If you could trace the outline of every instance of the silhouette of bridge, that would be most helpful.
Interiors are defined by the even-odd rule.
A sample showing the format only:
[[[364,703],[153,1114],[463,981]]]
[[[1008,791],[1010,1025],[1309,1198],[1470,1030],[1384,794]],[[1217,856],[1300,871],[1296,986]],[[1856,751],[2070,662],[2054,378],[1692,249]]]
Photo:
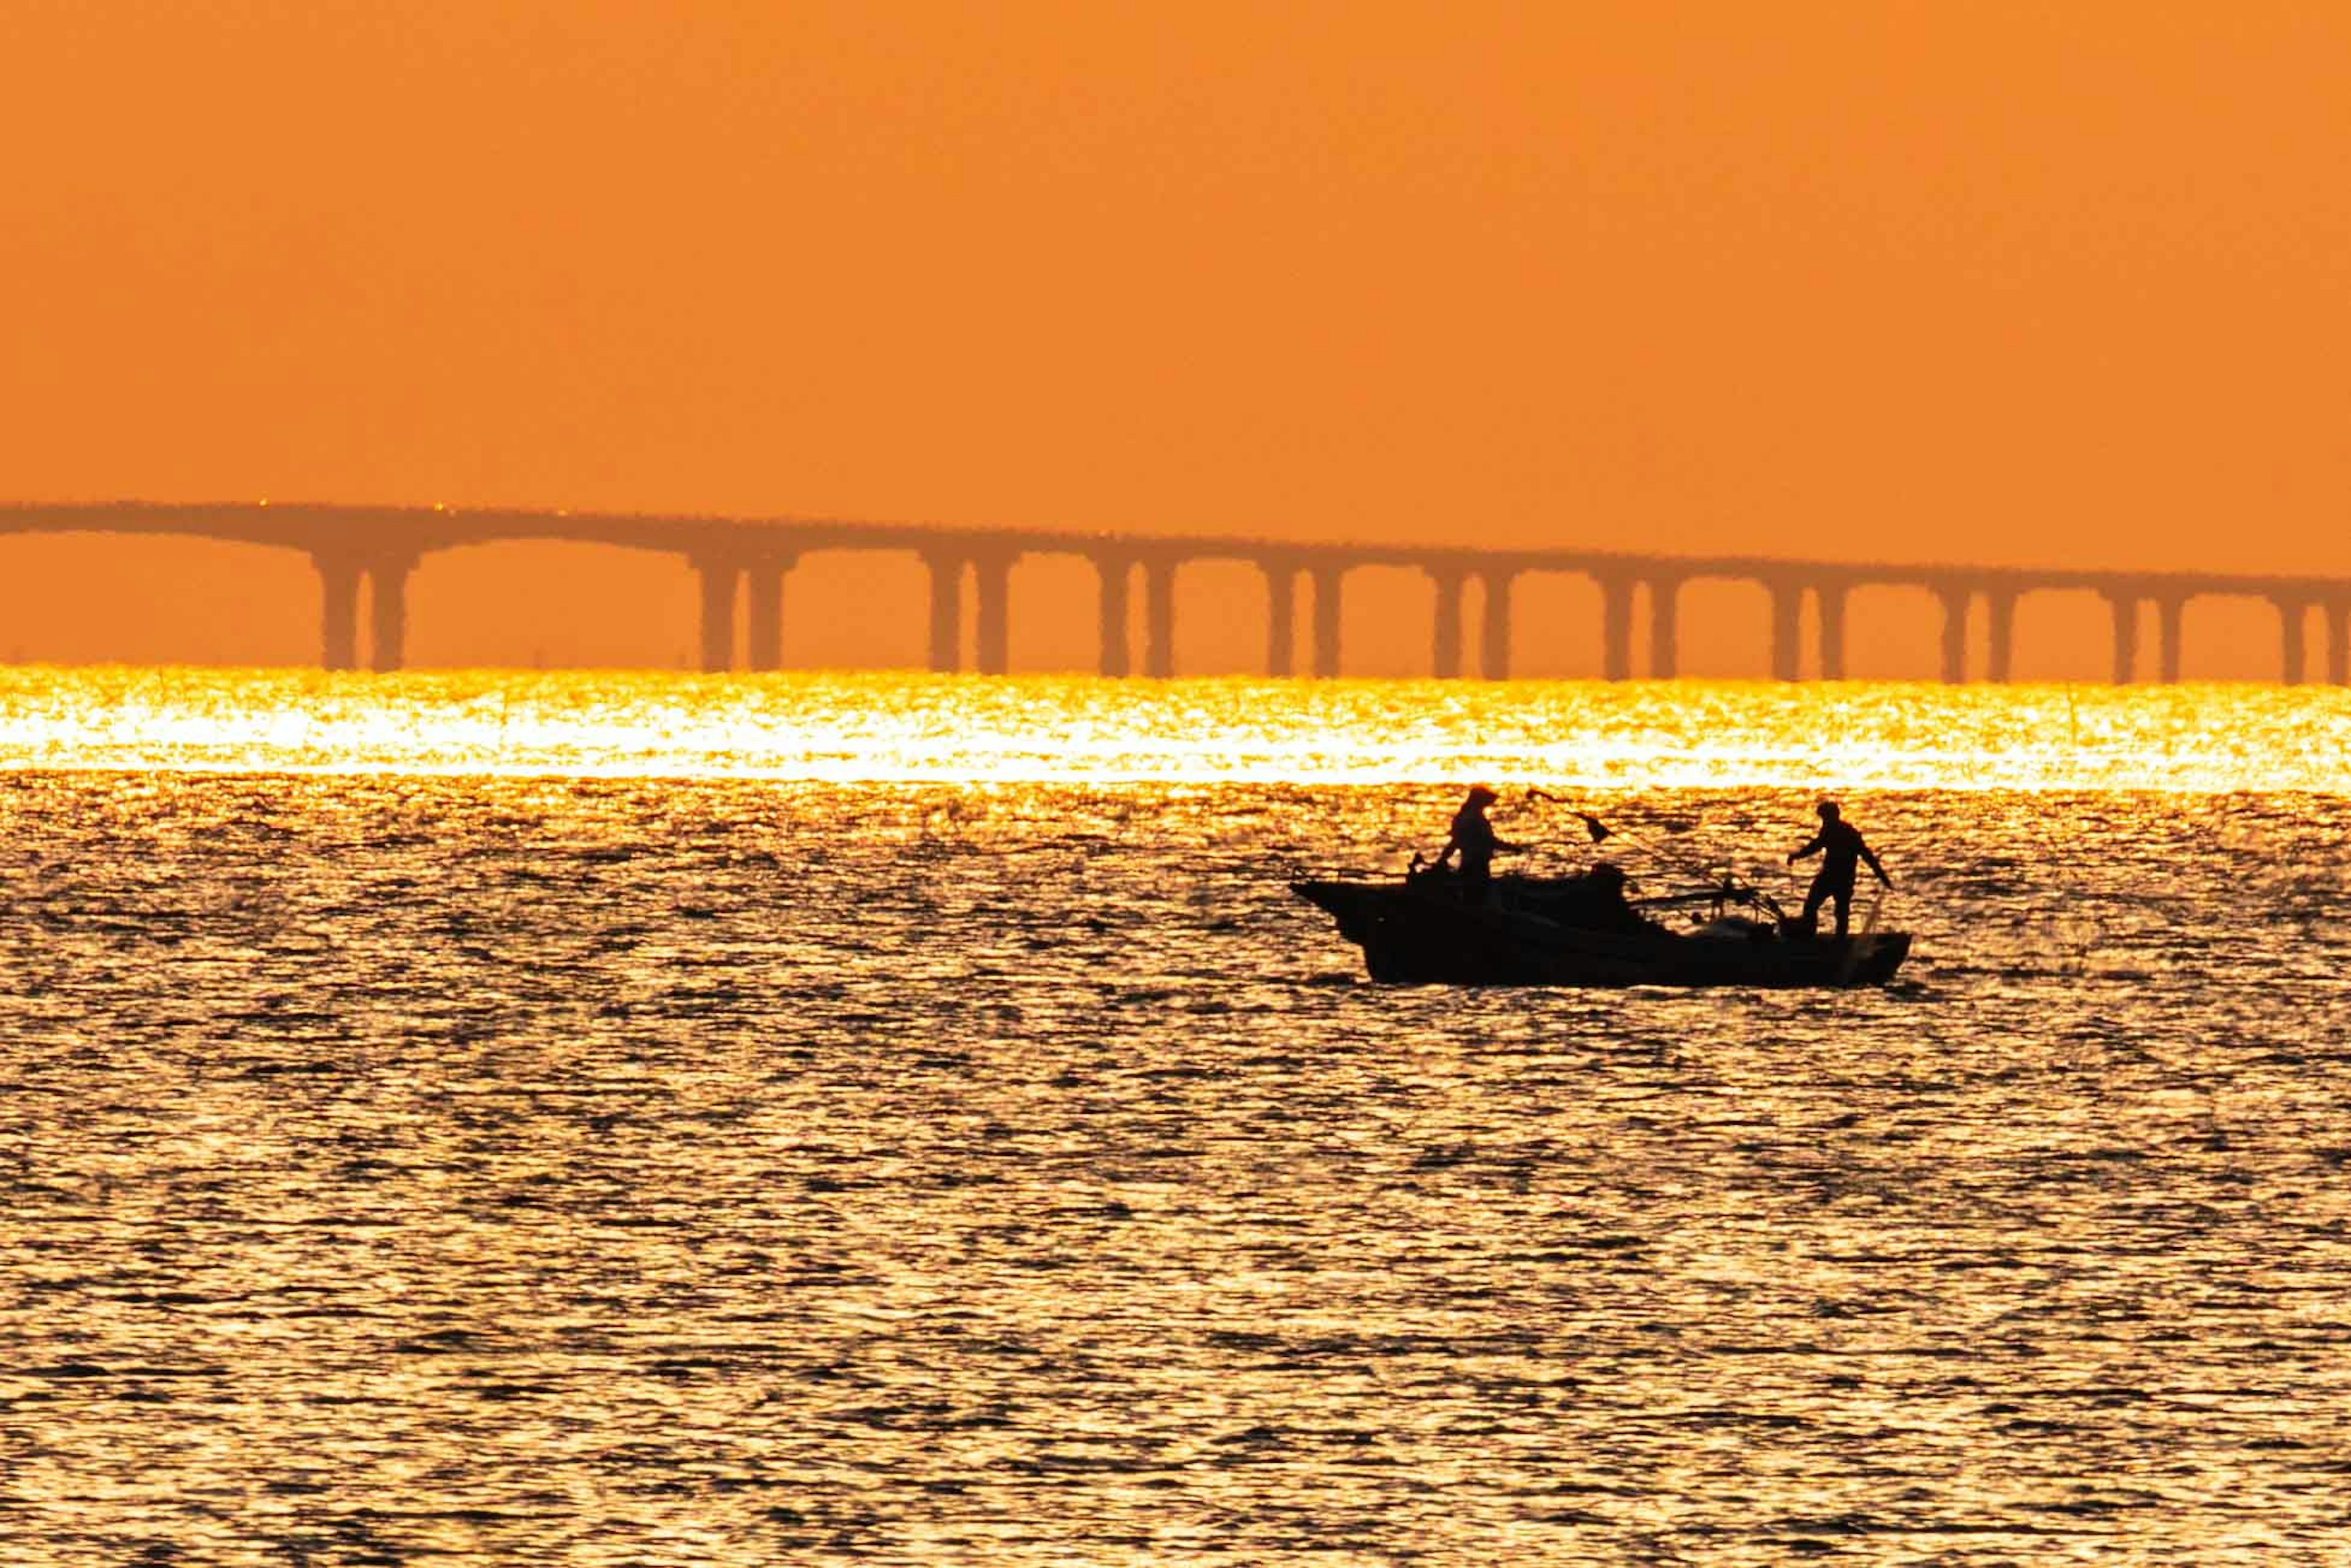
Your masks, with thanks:
[[[1330,677],[1340,671],[1342,597],[1348,572],[1372,567],[1418,569],[1433,582],[1432,671],[1443,679],[1465,674],[1465,587],[1482,585],[1478,674],[1491,679],[1509,674],[1513,585],[1529,573],[1576,573],[1598,584],[1603,670],[1613,680],[1630,676],[1635,591],[1649,606],[1647,674],[1669,677],[1678,667],[1677,598],[1684,584],[1705,579],[1759,583],[1771,600],[1770,667],[1778,678],[1797,679],[1804,667],[1804,600],[1813,601],[1813,666],[1822,679],[1844,676],[1846,596],[1858,588],[1923,588],[1940,602],[1942,678],[1967,680],[1970,607],[1987,606],[1987,679],[2007,681],[2012,667],[2015,605],[2028,592],[2094,591],[2110,606],[2116,681],[2136,678],[2141,608],[2154,606],[2159,679],[2179,679],[2183,607],[2200,596],[2248,597],[2268,601],[2279,616],[2282,679],[2304,681],[2306,622],[2313,610],[2325,613],[2326,679],[2351,681],[2351,578],[1817,561],[1755,556],[1683,556],[1618,551],[1282,541],[1248,537],[979,528],[799,517],[729,518],[486,508],[118,503],[0,506],[0,534],[65,532],[187,536],[303,551],[313,560],[322,587],[322,663],[331,670],[355,667],[363,580],[374,669],[395,670],[404,664],[409,574],[432,551],[528,539],[600,544],[682,557],[699,577],[702,667],[734,668],[737,601],[747,591],[747,666],[759,671],[780,666],[785,579],[799,558],[815,551],[893,551],[917,555],[929,568],[929,664],[942,672],[962,667],[964,580],[975,580],[977,668],[991,674],[1007,669],[1010,568],[1025,555],[1059,554],[1086,559],[1097,570],[1102,673],[1129,675],[1133,579],[1142,574],[1143,674],[1172,673],[1176,573],[1186,564],[1217,559],[1254,564],[1269,584],[1267,673],[1291,675],[1301,580],[1311,583],[1311,674]]]

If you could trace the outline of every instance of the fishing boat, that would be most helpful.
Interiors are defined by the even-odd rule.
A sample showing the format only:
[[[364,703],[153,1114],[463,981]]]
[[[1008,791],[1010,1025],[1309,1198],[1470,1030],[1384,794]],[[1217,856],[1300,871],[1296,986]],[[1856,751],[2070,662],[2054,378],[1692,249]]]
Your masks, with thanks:
[[[1477,894],[1444,866],[1416,867],[1400,882],[1343,879],[1293,881],[1291,891],[1333,915],[1343,936],[1362,947],[1372,979],[1395,983],[1607,987],[1845,987],[1880,985],[1891,978],[1910,952],[1909,933],[1872,931],[1844,937],[1815,935],[1785,919],[1761,896],[1729,884],[1630,904],[1621,896],[1621,879],[1591,874],[1552,878],[1501,876]],[[1678,913],[1687,921],[1681,930],[1663,923]]]

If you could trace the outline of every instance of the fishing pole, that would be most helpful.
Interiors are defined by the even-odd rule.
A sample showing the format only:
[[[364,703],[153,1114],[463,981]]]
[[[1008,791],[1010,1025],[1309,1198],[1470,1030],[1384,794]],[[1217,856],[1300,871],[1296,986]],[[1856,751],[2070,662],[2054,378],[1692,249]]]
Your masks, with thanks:
[[[1567,801],[1537,789],[1529,788],[1529,800],[1541,800],[1569,807],[1570,811],[1583,822],[1592,842],[1596,845],[1615,837],[1635,844],[1687,873],[1712,877],[1711,868],[1698,867],[1638,832],[1610,824],[1594,814],[1569,805]]]
[[[1595,846],[1615,837],[1649,852],[1671,869],[1706,883],[1715,896],[1724,902],[1750,902],[1782,921],[1787,917],[1778,903],[1752,883],[1741,879],[1731,870],[1704,865],[1662,845],[1634,830],[1615,826],[1540,789],[1529,787],[1528,798],[1567,807],[1582,821]]]

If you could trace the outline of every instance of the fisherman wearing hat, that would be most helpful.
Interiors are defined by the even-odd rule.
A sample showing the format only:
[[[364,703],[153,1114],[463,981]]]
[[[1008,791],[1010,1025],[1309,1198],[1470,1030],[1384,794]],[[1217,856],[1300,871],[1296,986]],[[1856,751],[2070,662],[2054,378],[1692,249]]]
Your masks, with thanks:
[[[1452,820],[1449,839],[1437,863],[1444,866],[1458,851],[1460,856],[1460,888],[1463,903],[1479,904],[1485,902],[1489,889],[1491,859],[1497,852],[1518,852],[1525,847],[1499,840],[1485,813],[1499,798],[1493,789],[1482,784],[1474,786]]]
[[[1883,885],[1890,888],[1891,883],[1876,856],[1855,829],[1842,821],[1840,808],[1834,801],[1822,800],[1815,809],[1823,826],[1811,841],[1787,857],[1790,863],[1816,852],[1823,854],[1823,864],[1811,884],[1798,925],[1806,932],[1815,929],[1821,904],[1833,899],[1835,910],[1835,935],[1842,939],[1847,935],[1850,906],[1855,884],[1857,862],[1865,862]]]

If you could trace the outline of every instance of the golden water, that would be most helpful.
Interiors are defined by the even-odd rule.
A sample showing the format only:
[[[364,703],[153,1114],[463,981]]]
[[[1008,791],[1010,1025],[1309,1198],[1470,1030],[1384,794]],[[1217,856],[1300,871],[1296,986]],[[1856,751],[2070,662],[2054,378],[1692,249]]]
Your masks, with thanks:
[[[0,768],[761,779],[829,781],[1385,783],[1492,776],[1622,787],[1831,786],[1841,788],[2340,791],[2351,786],[2351,690],[2247,685],[1949,687],[1932,684],[1281,682],[1217,680],[1153,683],[1040,677],[994,681],[906,675],[682,676],[662,674],[463,672],[374,677],[286,671],[0,668]]]
[[[2331,690],[1393,685],[10,670],[0,673],[0,1552],[5,1563],[1510,1562],[2335,1562],[2345,1556],[2351,1451],[2351,704]],[[1919,936],[1900,984],[1854,995],[1380,988],[1282,874],[1304,863],[1380,868],[1429,846],[1469,777],[1506,786],[1505,831],[1552,865],[1590,857],[1576,821],[1509,786],[1535,782],[1632,831],[1608,847],[1652,883],[1674,859],[1738,866],[1782,892],[1816,792],[1838,790],[1898,881],[1880,915]]]

